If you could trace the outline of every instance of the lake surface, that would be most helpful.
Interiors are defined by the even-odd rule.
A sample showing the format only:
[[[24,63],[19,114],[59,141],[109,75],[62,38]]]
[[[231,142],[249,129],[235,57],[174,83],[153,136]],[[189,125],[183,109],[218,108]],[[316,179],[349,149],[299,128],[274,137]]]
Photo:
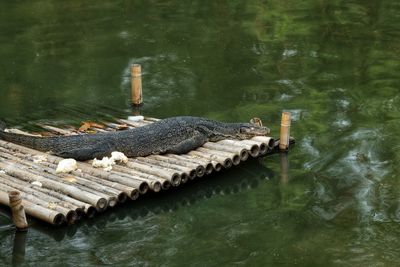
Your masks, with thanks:
[[[249,162],[241,166],[157,195],[151,195],[72,227],[54,229],[33,219],[27,236],[14,235],[10,219],[0,211],[0,265],[49,266],[232,266],[400,266],[400,151],[400,1],[290,1],[55,1],[0,1],[0,115],[8,124],[29,129],[39,122],[62,124],[126,116],[132,113],[129,104],[129,68],[132,63],[141,63],[143,72],[144,104],[142,114],[162,118],[178,115],[197,115],[225,121],[245,121],[259,116],[276,137],[279,133],[280,115],[284,109],[293,113],[292,134],[298,142],[288,155],[277,155]]]

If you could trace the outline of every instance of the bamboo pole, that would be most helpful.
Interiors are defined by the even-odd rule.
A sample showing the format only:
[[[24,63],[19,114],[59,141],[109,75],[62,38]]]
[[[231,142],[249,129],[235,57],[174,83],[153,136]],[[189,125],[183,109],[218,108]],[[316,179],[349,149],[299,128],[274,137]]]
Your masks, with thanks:
[[[256,136],[250,139],[250,140],[264,143],[269,149],[272,149],[274,147],[275,141],[272,137],[266,136]]]
[[[101,170],[93,168],[90,164],[82,162],[78,162],[78,168],[90,175],[109,181],[118,183],[136,188],[143,194],[147,191],[148,187],[147,183],[143,181],[137,181],[134,177],[130,177],[123,174],[119,174],[111,173]],[[30,156],[37,155],[44,155],[49,163],[58,164],[59,161],[63,159],[59,157],[51,155],[47,153],[41,152],[28,148],[18,145],[0,140],[0,147],[10,150],[19,152],[25,154],[25,158],[33,160]],[[135,192],[133,195],[137,195]]]
[[[255,144],[250,145],[252,144],[245,143],[241,141],[235,140],[222,140],[215,143],[220,144],[235,147],[247,149],[252,157],[257,157],[260,151],[259,145]]]
[[[115,168],[114,168],[112,172],[108,172],[100,169],[96,169],[91,166],[90,164],[86,163],[79,162],[78,164],[78,168],[82,170],[82,172],[84,172],[90,175],[113,182],[120,183],[120,184],[129,186],[138,189],[140,194],[142,194],[146,193],[149,187],[146,181],[140,180],[141,179],[136,179],[136,177],[131,177],[124,173],[117,172]]]
[[[30,183],[8,175],[6,174],[0,174],[0,178],[4,181],[8,181],[14,186],[18,186],[18,189],[33,195],[40,197],[49,201],[52,201],[60,203],[66,208],[75,209],[79,217],[83,212],[88,218],[92,218],[96,212],[96,208],[89,204],[75,199],[68,196],[52,190],[38,186],[33,185]]]
[[[179,173],[175,171],[170,171],[162,168],[146,165],[148,164],[142,164],[137,162],[136,163],[134,159],[130,159],[126,165],[126,166],[142,172],[150,174],[164,178],[170,181],[172,185],[179,185],[180,181],[181,181],[182,177]]]
[[[59,212],[64,215],[68,224],[72,224],[76,221],[77,217],[76,211],[62,207],[53,202],[48,202],[32,195],[22,192],[16,191],[12,191],[16,189],[12,186],[8,186],[0,180],[0,184],[3,190],[9,191],[10,201],[10,206],[13,212],[13,219],[15,214],[14,207],[16,205],[21,205],[21,199],[27,200],[37,205]],[[19,198],[19,200],[11,198],[11,194],[17,195],[15,196]],[[26,227],[21,229],[26,229],[27,227],[26,218],[22,218],[20,219],[25,219]],[[21,228],[16,223],[17,228]],[[25,217],[25,213],[22,215]],[[21,207],[17,207],[18,209]],[[18,217],[20,216],[18,213]]]
[[[215,150],[227,152],[237,154],[240,156],[241,161],[245,161],[247,160],[249,156],[249,152],[245,149],[244,148],[240,148],[222,145],[217,143],[212,142],[208,142],[204,144],[203,147],[213,150]]]
[[[56,166],[53,164],[46,162],[41,162],[42,166],[22,159],[14,156],[2,154],[0,157],[7,157],[15,162],[29,167],[31,172],[33,172],[38,175],[43,175],[43,171],[47,177],[65,184],[71,184],[85,191],[87,191],[96,195],[100,195],[108,199],[108,203],[110,207],[115,206],[117,200],[121,203],[125,202],[127,197],[126,193],[103,184],[99,183],[99,179],[92,180],[88,180],[71,174],[57,174],[55,170]]]
[[[280,150],[287,150],[289,147],[290,127],[291,125],[291,113],[289,112],[283,112],[282,114],[281,121],[280,140],[279,146]]]
[[[108,203],[104,197],[100,197],[91,193],[77,188],[73,186],[68,185],[34,174],[22,169],[20,164],[12,163],[5,164],[1,159],[0,161],[0,168],[6,171],[8,174],[25,181],[38,181],[42,183],[44,187],[59,191],[69,195],[79,200],[89,203],[94,206],[95,206],[97,210],[102,211],[107,207]]]
[[[241,158],[239,155],[239,154],[228,152],[217,150],[207,148],[203,147],[199,147],[195,150],[197,151],[212,155],[215,155],[231,159],[233,165],[237,165],[240,164],[241,160]]]
[[[194,150],[189,152],[188,155],[196,156],[204,158],[210,160],[210,161],[213,160],[221,164],[224,168],[228,169],[228,168],[232,167],[233,164],[231,159],[218,155],[207,153],[202,152]]]
[[[74,130],[62,129],[58,127],[42,124],[37,124],[37,125],[49,131],[58,135],[77,135],[80,134],[73,131]]]
[[[40,206],[36,204],[34,204],[24,199],[23,204],[23,205],[27,214],[31,216],[36,218],[54,225],[61,225],[65,220],[65,216],[60,213]],[[0,204],[7,205],[5,206],[10,206],[9,200],[7,192],[5,192],[0,189]]]
[[[136,178],[127,176],[123,174],[117,173],[111,173],[101,170],[93,168],[90,164],[82,162],[78,162],[78,168],[85,172],[89,175],[101,178],[104,180],[118,183],[132,187],[137,188],[140,192],[142,194],[146,193],[148,186],[146,182],[139,180],[139,181],[134,179]],[[5,142],[0,139],[0,147],[1,147],[22,153],[25,159],[33,160],[31,156],[34,155],[44,155],[48,161],[40,163],[42,164],[49,164],[47,163],[57,164],[62,158],[51,155],[28,148],[11,143]],[[134,192],[131,194],[127,194],[133,196],[130,198],[136,199],[138,195]],[[77,174],[77,171],[72,173]]]
[[[185,173],[189,176],[190,179],[194,179],[197,175],[196,170],[192,168],[183,167],[181,166],[162,161],[150,158],[151,157],[137,157],[136,160],[140,162],[154,166],[158,166],[164,169],[167,169],[171,171],[177,171]]]
[[[165,157],[176,159],[182,162],[186,162],[199,165],[204,167],[205,169],[205,174],[209,174],[208,175],[212,173],[214,169],[214,164],[218,165],[216,166],[219,172],[220,169],[221,171],[222,165],[214,161],[215,162],[212,162],[209,160],[202,158],[185,154],[178,155],[172,154],[166,154]]]
[[[26,231],[28,227],[27,218],[26,220],[25,210],[22,204],[22,200],[21,195],[19,191],[15,191],[15,189],[11,188],[9,188],[9,194],[8,192],[9,200],[9,205],[11,209],[12,213],[12,218],[14,223],[16,227],[19,231]],[[7,190],[7,188],[3,188],[5,187],[3,185],[2,190]]]
[[[44,171],[46,176],[45,178],[49,178],[54,181],[67,185],[72,185],[77,188],[81,190],[107,199],[108,206],[112,207],[116,205],[117,201],[124,202],[127,197],[125,193],[117,190],[97,183],[86,179],[74,176],[70,174],[57,174],[55,170],[55,166],[50,165],[50,168],[26,161],[16,157],[8,155],[8,159],[12,159],[14,161],[10,164],[20,164],[19,167],[26,166],[22,169],[39,176],[42,176]],[[44,162],[40,163],[47,166],[52,163]],[[0,157],[7,157],[6,155],[2,154]]]
[[[262,142],[251,140],[241,140],[240,142],[244,144],[253,145],[254,145],[258,146],[259,150],[258,156],[257,154],[256,157],[261,155],[265,155],[268,151],[268,145]]]
[[[53,203],[66,209],[71,210],[75,210],[78,220],[85,212],[83,207],[61,200],[52,196],[36,190],[38,187],[17,179],[11,176],[4,174],[0,174],[0,184],[4,184],[11,187],[16,189],[22,192],[38,198],[49,203]],[[36,204],[36,202],[32,201]],[[48,206],[46,203],[46,207]]]
[[[141,69],[141,65],[137,64],[133,64],[131,67],[131,103],[136,106],[137,106],[141,105],[143,101],[142,96],[142,88]]]
[[[116,165],[114,166],[113,167],[113,171],[117,171],[121,173],[123,173],[129,176],[133,177],[138,180],[145,181],[153,191],[158,192],[156,189],[158,187],[157,183],[161,184],[161,189],[165,190],[169,189],[171,185],[171,182],[167,179],[149,174],[143,173],[139,171],[131,169],[121,165]],[[177,181],[180,183],[180,180]]]
[[[190,169],[195,170],[197,178],[198,177],[202,177],[205,173],[205,167],[201,165],[198,163],[196,164],[191,162],[185,161],[184,160],[184,159],[179,160],[163,155],[152,155],[147,158],[149,158],[154,159],[159,161],[166,162],[171,164],[176,165]]]
[[[119,122],[135,128],[137,127],[141,127],[149,124],[142,121],[135,121],[124,119],[118,119],[117,121]]]

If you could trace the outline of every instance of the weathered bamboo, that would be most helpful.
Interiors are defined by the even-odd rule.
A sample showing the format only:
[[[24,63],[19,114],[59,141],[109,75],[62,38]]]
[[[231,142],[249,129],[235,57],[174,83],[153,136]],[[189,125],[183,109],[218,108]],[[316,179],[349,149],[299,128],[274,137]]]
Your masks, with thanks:
[[[281,120],[280,139],[279,148],[282,150],[287,150],[289,147],[290,127],[291,125],[291,113],[289,112],[283,112],[282,115]]]
[[[260,149],[258,145],[254,144],[250,145],[251,144],[243,143],[242,141],[232,140],[220,140],[222,141],[218,141],[217,144],[220,144],[235,147],[247,149],[252,157],[257,157],[259,153]]]
[[[156,122],[161,120],[161,119],[150,117],[146,117],[145,115],[144,120],[151,122]]]
[[[39,134],[33,134],[17,129],[12,128],[12,129],[9,128],[5,131],[12,133],[25,135],[30,136],[41,137],[41,135]]]
[[[250,139],[250,140],[264,143],[269,149],[272,149],[274,146],[275,141],[274,138],[267,136],[256,136]]]
[[[0,174],[0,184],[9,186],[18,190],[24,193],[37,198],[46,202],[43,206],[48,207],[48,203],[53,203],[67,210],[75,210],[76,219],[73,213],[65,212],[65,210],[58,210],[66,216],[67,222],[72,223],[77,219],[78,219],[85,213],[83,208],[64,201],[62,201],[56,198],[42,192],[34,190],[34,188],[30,187],[31,184],[22,181],[10,176],[4,174]],[[27,199],[36,204],[38,204],[38,202],[31,200],[27,198]]]
[[[117,200],[121,203],[125,202],[127,198],[127,194],[126,193],[111,187],[106,186],[102,180],[95,178],[91,180],[85,179],[72,174],[57,174],[55,170],[57,165],[47,162],[40,162],[41,165],[10,155],[4,154],[0,154],[0,157],[6,157],[11,160],[20,164],[30,167],[30,171],[34,172],[35,174],[40,175],[45,172],[48,178],[67,184],[72,184],[77,187],[85,191],[91,192],[96,195],[102,195],[108,199],[108,203],[110,207],[115,206]],[[16,155],[22,156],[17,153]],[[74,173],[82,174],[78,172]]]
[[[205,173],[205,167],[197,163],[197,164],[190,162],[182,160],[184,159],[179,160],[163,155],[152,155],[147,158],[151,158],[159,161],[166,162],[171,164],[176,165],[190,169],[194,169],[197,177],[202,177]]]
[[[53,190],[46,188],[35,186],[34,188],[35,190],[49,195],[60,200],[60,201],[64,201],[73,205],[75,205],[79,207],[82,207],[86,217],[91,218],[96,214],[97,210],[94,206],[90,204],[76,199],[69,196]],[[79,216],[79,212],[77,212],[78,214]]]
[[[141,180],[134,177],[128,176],[127,174],[123,173],[117,172],[115,168],[114,167],[114,171],[110,172],[105,171],[100,169],[96,169],[94,168],[89,164],[81,162],[78,163],[78,168],[82,170],[82,172],[84,172],[90,175],[104,179],[108,181],[114,182],[133,187],[138,189],[140,193],[141,194],[142,194],[146,193],[149,187],[146,181]]]
[[[156,167],[147,165],[148,164],[143,164],[136,162],[132,159],[130,159],[126,165],[126,166],[142,172],[150,174],[164,178],[170,181],[172,185],[179,185],[179,181],[183,178],[181,176],[178,172],[174,171],[171,171]]]
[[[11,187],[0,181],[1,189],[9,192],[10,200],[10,206],[13,212],[13,218],[18,215],[17,220],[25,219],[26,227],[21,229],[27,228],[26,218],[25,217],[25,213],[20,217],[21,215],[18,210],[14,210],[15,208],[20,209],[21,201],[22,199],[27,200],[30,202],[52,210],[59,212],[64,215],[68,224],[72,224],[76,221],[77,217],[76,211],[74,210],[67,209],[54,203],[48,202],[32,195],[23,192],[15,191],[14,185]],[[19,221],[18,223],[22,223],[24,225],[23,221]],[[15,222],[18,229],[21,226],[17,226],[17,222]]]
[[[26,220],[25,210],[22,204],[22,200],[20,192],[15,190],[14,188],[7,188],[3,186],[2,185],[2,190],[6,190],[10,193],[8,193],[9,199],[9,205],[11,209],[12,213],[12,218],[14,223],[16,227],[19,231],[26,231],[28,227],[27,218]]]
[[[48,125],[40,124],[36,124],[39,126],[49,131],[59,135],[77,135],[79,134],[73,131],[74,130],[62,129],[58,127]]]
[[[113,166],[113,171],[117,171],[133,177],[138,180],[145,181],[147,182],[149,186],[153,191],[158,192],[157,187],[159,187],[158,183],[161,184],[161,189],[165,190],[169,189],[171,185],[170,181],[164,178],[155,176],[151,174],[142,173],[142,172],[128,168],[124,166],[120,165],[117,165]],[[180,180],[177,181],[180,183]]]
[[[268,151],[268,145],[262,142],[251,140],[241,140],[240,142],[244,144],[253,145],[255,145],[259,147],[259,152],[257,156],[256,157],[261,155],[265,155]]]
[[[149,124],[142,121],[134,121],[123,119],[119,119],[118,122],[125,124],[129,126],[136,127],[141,127]]]
[[[45,197],[43,198],[49,201],[54,201],[59,203],[63,203],[63,205],[67,208],[75,209],[78,215],[78,217],[82,215],[82,210],[88,218],[92,218],[96,212],[96,208],[94,206],[84,202],[77,200],[66,195],[43,187],[34,185],[30,183],[8,175],[6,174],[0,174],[1,179],[7,180],[15,185],[21,186],[21,190],[28,193],[34,194],[41,194],[40,197],[44,196],[48,196],[49,200]]]
[[[198,151],[191,151],[187,154],[189,155],[201,157],[207,159],[211,161],[213,160],[221,164],[224,168],[228,169],[228,168],[232,167],[233,164],[231,159],[230,158],[226,158],[221,156],[208,153],[206,153]]]
[[[131,103],[136,106],[141,105],[143,101],[142,96],[142,88],[141,69],[141,65],[137,64],[133,64],[131,67]]]
[[[216,150],[211,149],[203,147],[200,147],[195,150],[206,154],[213,155],[215,155],[226,158],[230,158],[232,161],[233,165],[237,165],[240,164],[241,160],[241,158],[239,155],[239,154],[228,152]]]
[[[240,157],[241,161],[245,161],[247,160],[249,156],[249,152],[245,149],[243,148],[239,148],[223,145],[213,142],[208,142],[204,144],[203,147],[213,150],[223,151],[231,153],[238,154]]]
[[[176,159],[182,162],[187,162],[193,164],[199,165],[204,167],[205,169],[205,174],[210,174],[213,172],[214,168],[214,166],[213,163],[215,164],[216,164],[219,170],[221,170],[222,166],[222,165],[214,161],[214,162],[211,161],[203,158],[192,156],[185,154],[180,155],[170,154],[166,154],[165,157]]]
[[[41,162],[41,164],[46,166],[40,166],[37,164],[9,155],[1,154],[0,158],[9,157],[7,158],[13,160],[12,164],[16,162],[22,166],[26,166],[25,169],[30,168],[26,170],[35,174],[41,176],[43,172],[47,173],[45,178],[50,178],[51,180],[59,182],[63,184],[69,185],[73,184],[73,186],[77,188],[87,192],[107,199],[109,207],[112,207],[116,205],[117,201],[124,202],[127,197],[125,193],[115,189],[97,183],[86,179],[74,176],[70,174],[57,174],[55,170],[55,166],[48,162]]]
[[[36,218],[54,225],[61,225],[65,220],[65,216],[60,213],[43,207],[32,203],[26,200],[23,200],[23,205],[27,214],[31,216]],[[0,204],[7,205],[5,206],[10,206],[9,200],[7,192],[1,191],[1,188],[0,191]]]
[[[77,199],[88,203],[96,207],[97,210],[102,211],[107,207],[108,203],[106,199],[93,194],[86,191],[81,190],[75,187],[68,185],[46,178],[40,176],[26,171],[21,169],[21,165],[16,163],[10,164],[6,164],[0,159],[0,168],[4,170],[9,174],[22,180],[28,181],[38,181],[42,183],[44,187],[49,188],[60,191],[73,197]]]
[[[191,168],[184,167],[166,162],[161,161],[157,160],[147,157],[137,157],[136,160],[145,164],[148,164],[154,166],[158,166],[164,169],[167,169],[171,171],[178,171],[184,173],[189,176],[190,179],[194,179],[197,176],[196,171],[195,169]]]

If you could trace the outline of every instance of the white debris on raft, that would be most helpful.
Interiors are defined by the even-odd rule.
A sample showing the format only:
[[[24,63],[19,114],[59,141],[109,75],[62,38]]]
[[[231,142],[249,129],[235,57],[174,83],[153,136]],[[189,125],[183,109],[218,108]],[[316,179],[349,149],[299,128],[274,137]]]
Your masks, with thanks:
[[[116,162],[112,159],[108,157],[104,157],[100,160],[99,160],[96,158],[93,160],[92,165],[95,168],[103,168],[103,170],[107,171],[111,171],[112,169],[112,165],[116,164],[114,163]]]
[[[126,164],[128,162],[128,158],[124,155],[124,153],[116,151],[115,151],[111,153],[111,160],[115,161],[114,162]]]
[[[125,164],[128,162],[128,158],[121,152],[115,151],[111,153],[111,157],[103,157],[102,160],[98,160],[97,158],[94,159],[92,163],[92,166],[96,168],[103,168],[103,170],[107,171],[111,171],[112,169],[112,165],[114,165],[117,163],[121,163]]]
[[[47,160],[47,156],[45,155],[36,155],[32,157],[34,158],[33,159],[34,163],[39,163],[48,161]]]
[[[42,187],[42,183],[38,181],[34,181],[30,183],[35,186]]]
[[[0,174],[6,174],[5,170],[0,169]]]
[[[58,164],[56,171],[56,173],[68,173],[77,169],[77,163],[75,159],[62,159]]]
[[[140,121],[144,120],[144,116],[128,116],[128,120],[131,121]]]

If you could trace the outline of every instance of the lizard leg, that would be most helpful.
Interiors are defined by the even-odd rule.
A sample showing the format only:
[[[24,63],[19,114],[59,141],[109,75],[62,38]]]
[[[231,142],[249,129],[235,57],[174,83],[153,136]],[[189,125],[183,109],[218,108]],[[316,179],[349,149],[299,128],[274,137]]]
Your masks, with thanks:
[[[206,142],[207,142],[207,138],[202,134],[201,133],[197,133],[192,137],[181,142],[169,148],[164,152],[166,153],[179,154],[183,154],[188,152],[202,145]]]

